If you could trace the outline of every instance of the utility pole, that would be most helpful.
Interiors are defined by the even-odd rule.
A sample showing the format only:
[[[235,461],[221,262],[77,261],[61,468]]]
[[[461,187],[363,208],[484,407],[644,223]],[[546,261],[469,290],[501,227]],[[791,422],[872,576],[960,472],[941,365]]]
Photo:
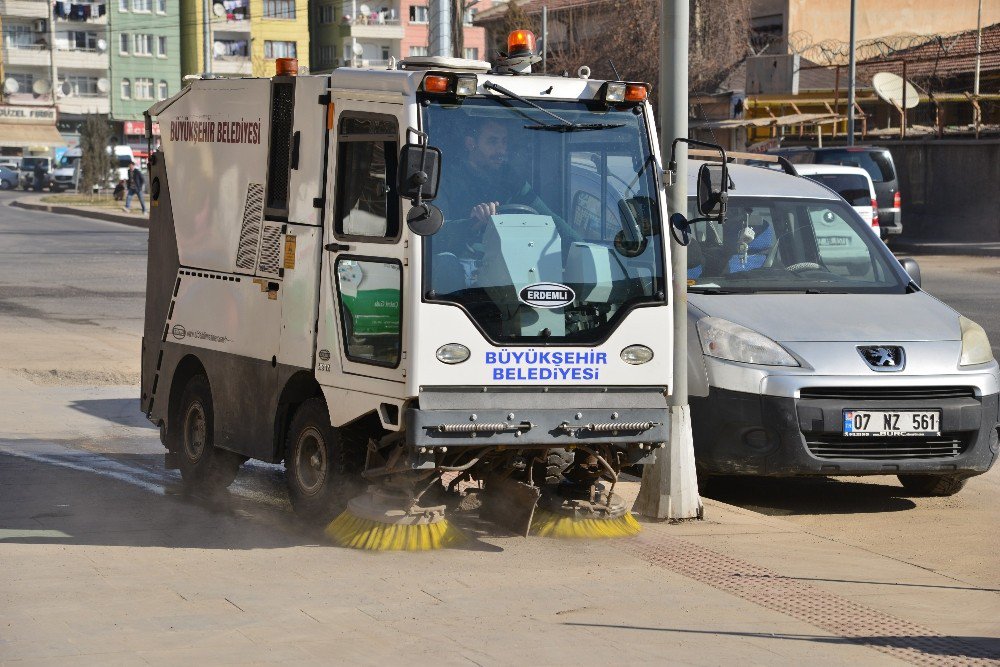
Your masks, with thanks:
[[[851,0],[850,9],[849,65],[848,86],[848,124],[847,128],[848,138],[848,145],[852,147],[855,143],[855,124],[854,120],[855,106],[856,64],[856,0]]]
[[[979,0],[978,4],[977,23],[976,48],[976,54],[974,78],[974,96],[978,97],[980,92],[980,80],[981,58],[981,31],[982,9],[982,0]]]
[[[703,507],[698,493],[688,395],[687,314],[687,248],[677,243],[670,235],[672,287],[671,296],[673,323],[673,373],[669,403],[669,440],[665,449],[657,450],[655,464],[645,466],[636,508],[642,515],[650,518],[675,520],[701,518]],[[661,0],[660,69],[659,81],[660,151],[663,165],[669,160],[673,139],[688,136],[688,71],[689,11],[688,0]],[[674,182],[667,188],[668,216],[676,213],[687,214],[688,169],[686,144],[678,144]]]
[[[542,10],[542,72],[547,74],[547,62],[548,40],[548,28],[547,5],[543,5]],[[978,75],[978,69],[977,71],[977,77]]]
[[[213,52],[212,43],[211,32],[212,0],[202,0],[203,25],[202,26],[203,52],[203,73],[212,74],[212,56]]]

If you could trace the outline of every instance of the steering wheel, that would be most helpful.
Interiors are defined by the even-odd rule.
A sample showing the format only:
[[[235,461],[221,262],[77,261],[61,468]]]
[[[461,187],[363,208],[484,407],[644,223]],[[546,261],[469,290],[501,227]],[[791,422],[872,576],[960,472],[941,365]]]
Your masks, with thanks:
[[[497,214],[520,213],[538,215],[538,211],[532,207],[527,205],[513,203],[515,204],[503,204],[497,208]]]
[[[812,262],[802,262],[790,265],[784,268],[788,271],[795,273],[808,270],[821,270],[822,268],[818,263]]]

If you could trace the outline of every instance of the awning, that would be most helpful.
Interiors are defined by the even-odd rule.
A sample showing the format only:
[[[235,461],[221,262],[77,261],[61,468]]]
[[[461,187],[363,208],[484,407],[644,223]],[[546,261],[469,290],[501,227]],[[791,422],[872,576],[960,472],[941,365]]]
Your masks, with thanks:
[[[39,124],[0,123],[0,147],[26,147],[30,146],[47,147],[60,147],[68,144],[59,133],[54,125]]]
[[[691,122],[689,126],[693,129],[701,128],[724,129],[731,129],[741,127],[766,127],[774,125],[785,126],[802,124],[811,125],[817,125],[833,123],[846,120],[846,116],[827,113],[814,113],[810,114],[800,113],[782,116],[735,119],[728,119],[711,121]]]

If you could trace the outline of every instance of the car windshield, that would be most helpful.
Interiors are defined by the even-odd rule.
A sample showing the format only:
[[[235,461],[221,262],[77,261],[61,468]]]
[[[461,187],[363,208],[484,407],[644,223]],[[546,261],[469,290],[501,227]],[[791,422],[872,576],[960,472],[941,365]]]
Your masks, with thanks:
[[[439,196],[434,203],[444,212],[444,227],[424,242],[425,298],[460,305],[490,339],[507,344],[571,343],[592,344],[606,338],[623,315],[636,304],[665,302],[664,267],[656,172],[644,115],[583,101],[565,102],[535,101],[566,121],[560,122],[528,104],[505,98],[471,98],[458,105],[431,101],[423,113],[430,144],[443,149]]]
[[[133,160],[132,156],[126,155],[117,155],[116,157],[119,167],[124,167],[128,168]]]
[[[46,166],[46,162],[44,158],[35,158],[27,157],[21,159],[21,170],[30,170],[34,169],[37,164],[41,164],[44,168]]]
[[[806,178],[823,184],[836,192],[850,204],[854,206],[871,206],[872,197],[868,182],[864,176],[857,174],[806,174]]]
[[[841,201],[789,198],[730,197],[725,224],[703,221],[692,224],[692,238],[688,251],[688,273],[689,291],[699,293],[770,292],[903,293],[907,286],[897,268],[893,267],[878,238],[855,211]],[[695,204],[693,198],[689,205],[689,217],[695,217]]]
[[[887,152],[879,151],[850,149],[842,150],[827,150],[815,152],[815,163],[860,167],[866,170],[874,182],[883,182],[895,180],[895,175],[891,158]]]
[[[62,155],[57,165],[61,168],[73,167],[80,158],[79,156]]]

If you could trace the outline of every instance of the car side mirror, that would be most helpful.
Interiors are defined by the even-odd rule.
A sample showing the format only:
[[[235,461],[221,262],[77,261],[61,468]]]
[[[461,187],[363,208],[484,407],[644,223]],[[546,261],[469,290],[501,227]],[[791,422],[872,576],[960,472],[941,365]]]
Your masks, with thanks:
[[[725,181],[726,177],[722,164],[715,164],[703,163],[699,169],[697,180],[697,200],[698,210],[701,215],[716,218],[721,222],[725,220],[728,195],[728,185]]]
[[[917,287],[921,287],[921,274],[919,265],[915,259],[911,258],[900,258],[900,263],[909,276],[912,281]]]
[[[437,195],[440,177],[441,151],[435,147],[418,144],[406,144],[401,150],[398,163],[397,184],[397,191],[401,197],[412,200],[417,204],[434,199]]]

